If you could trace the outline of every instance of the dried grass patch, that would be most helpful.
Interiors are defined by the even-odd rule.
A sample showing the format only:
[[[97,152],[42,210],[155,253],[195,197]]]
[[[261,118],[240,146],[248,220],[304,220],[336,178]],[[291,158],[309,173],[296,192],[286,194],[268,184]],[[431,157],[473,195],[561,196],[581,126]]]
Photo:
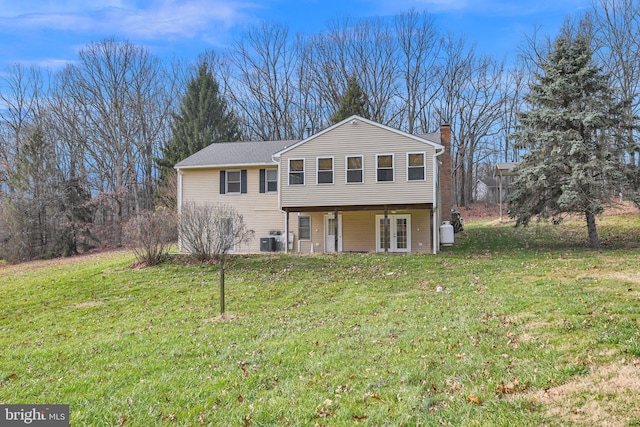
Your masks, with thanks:
[[[108,250],[98,250],[81,254],[68,257],[64,257],[42,260],[35,260],[22,262],[14,264],[8,263],[0,263],[0,271],[4,274],[17,274],[35,271],[37,270],[60,266],[78,264],[82,264],[86,262],[94,260],[98,261],[103,259],[108,256],[123,254],[131,252],[127,249],[110,249]]]
[[[98,301],[88,301],[86,302],[76,303],[72,306],[75,308],[90,308],[102,306],[105,303]]]
[[[636,404],[640,390],[640,361],[636,360],[632,363],[617,363],[601,366],[592,366],[589,374],[577,377],[573,380],[561,385],[537,392],[534,396],[534,400],[546,407],[546,415],[558,425],[593,425],[614,427],[625,426],[640,418],[640,406]]]
[[[630,282],[637,284],[640,284],[640,271],[633,272],[629,271],[625,271],[621,272],[616,272],[606,275],[607,278],[609,278],[621,281]]]
[[[205,323],[217,323],[221,322],[232,321],[237,319],[240,318],[236,315],[224,313],[213,318],[209,318],[204,320]]]

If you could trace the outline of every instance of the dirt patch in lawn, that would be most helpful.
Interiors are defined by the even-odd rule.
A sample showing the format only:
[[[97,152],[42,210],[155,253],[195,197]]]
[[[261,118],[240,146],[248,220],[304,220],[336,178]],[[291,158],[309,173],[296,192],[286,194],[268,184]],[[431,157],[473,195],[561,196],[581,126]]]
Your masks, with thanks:
[[[605,277],[614,279],[619,281],[630,282],[636,284],[640,284],[640,272],[632,272],[628,271],[626,272],[617,272],[606,275]]]
[[[499,219],[500,215],[499,205],[497,204],[474,203],[466,207],[454,207],[460,212],[462,217],[465,221],[495,219]],[[619,215],[640,214],[640,211],[632,202],[624,201],[615,204],[607,208],[604,214],[605,216],[614,215]],[[502,212],[504,221],[509,220],[509,217],[507,212],[508,206],[505,204]]]
[[[99,259],[113,255],[122,254],[130,252],[128,249],[111,249],[109,250],[98,250],[82,254],[69,257],[63,257],[44,260],[33,260],[14,264],[8,263],[0,263],[0,272],[5,273],[18,273],[30,271],[62,265],[66,265],[82,263],[94,259]]]
[[[232,321],[238,319],[238,316],[236,315],[226,313],[221,315],[220,315],[213,318],[209,318],[204,320],[205,323],[214,323]]]
[[[101,306],[105,303],[98,301],[88,301],[86,302],[76,303],[72,306],[75,308],[92,308]]]
[[[599,367],[593,366],[589,374],[577,377],[573,381],[535,393],[534,400],[546,407],[546,415],[558,425],[593,425],[613,427],[635,425],[640,419],[640,406],[636,404],[640,390],[640,360],[636,360],[630,363],[624,361]]]

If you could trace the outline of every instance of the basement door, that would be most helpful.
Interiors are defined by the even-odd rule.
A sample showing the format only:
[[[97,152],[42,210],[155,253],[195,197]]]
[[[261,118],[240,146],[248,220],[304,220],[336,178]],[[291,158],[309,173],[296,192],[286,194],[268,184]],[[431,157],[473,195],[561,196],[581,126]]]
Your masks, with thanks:
[[[335,216],[333,215],[325,215],[324,220],[325,224],[325,237],[324,252],[328,253],[335,252],[335,233],[336,235]],[[338,252],[342,252],[342,215],[338,215]]]
[[[386,228],[384,215],[376,215],[376,252],[384,252],[387,245],[389,252],[410,252],[411,248],[411,214],[405,214],[399,215],[393,214],[387,216],[388,225]]]

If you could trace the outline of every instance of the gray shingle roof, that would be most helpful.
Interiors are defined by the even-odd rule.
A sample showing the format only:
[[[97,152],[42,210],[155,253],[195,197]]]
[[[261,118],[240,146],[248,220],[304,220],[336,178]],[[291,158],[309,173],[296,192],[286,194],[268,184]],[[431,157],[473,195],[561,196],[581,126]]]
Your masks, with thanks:
[[[207,167],[226,166],[249,165],[264,165],[273,163],[272,155],[299,141],[297,140],[286,140],[284,141],[266,141],[214,143],[176,164],[175,168]]]
[[[441,143],[440,135],[439,131],[434,133],[423,134],[415,135],[421,138],[437,144]]]
[[[495,163],[494,176],[516,176],[514,169],[519,163],[517,162],[505,162],[501,163]]]

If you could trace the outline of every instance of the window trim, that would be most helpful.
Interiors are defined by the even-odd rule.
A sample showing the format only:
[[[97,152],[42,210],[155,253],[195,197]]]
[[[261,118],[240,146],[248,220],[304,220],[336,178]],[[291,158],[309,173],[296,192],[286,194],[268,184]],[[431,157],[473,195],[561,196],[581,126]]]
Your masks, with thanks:
[[[228,238],[232,239],[231,244],[227,251],[229,253],[234,253],[236,250],[235,234],[236,228],[236,222],[234,217],[230,216],[220,217],[220,226],[228,228],[224,231],[228,231],[231,233],[224,233]]]
[[[274,168],[270,169],[265,169],[265,193],[277,193],[278,191],[278,169],[272,169]],[[275,180],[269,180],[269,172],[271,172],[275,173]],[[275,190],[270,190],[269,187],[269,183],[272,183],[275,182]]]
[[[376,154],[376,182],[395,182],[395,157],[394,153],[379,153],[381,154]],[[385,156],[390,156],[391,158],[391,167],[392,179],[390,180],[379,180],[379,172],[381,168],[379,166],[379,158]],[[388,170],[390,168],[383,168],[384,170]]]
[[[298,218],[298,240],[301,241],[311,241],[312,237],[312,219],[310,215],[300,215]],[[300,222],[301,217],[302,218],[308,218],[308,238],[306,238],[302,237]]]
[[[302,185],[306,185],[305,173],[306,171],[306,162],[304,158],[289,158],[287,163],[288,165],[288,185],[291,186]],[[302,161],[302,171],[296,171],[292,173],[301,174],[302,176],[302,182],[300,183],[292,183],[291,180],[291,162],[294,161]]]
[[[362,184],[365,182],[364,165],[364,155],[345,155],[345,184]],[[360,169],[353,169],[349,169],[349,158],[360,158],[361,162]],[[361,172],[361,181],[349,181],[349,171],[359,171]]]
[[[242,194],[242,171],[239,169],[233,169],[229,170],[225,170],[225,194],[229,194],[234,195]],[[233,181],[233,183],[237,183],[239,187],[238,191],[230,191],[229,189],[229,185],[231,182],[229,178],[229,172],[234,173],[232,172],[237,172],[239,177],[239,181]]]
[[[426,152],[406,152],[406,180],[409,181],[418,181],[418,182],[427,180],[427,171],[426,162],[427,164],[426,158],[427,160]],[[417,166],[410,166],[409,159],[410,155],[418,155],[418,154],[422,155],[423,159],[423,163],[422,167],[423,173],[423,179],[410,179],[410,174],[409,172],[411,168],[417,169]]]
[[[335,160],[334,156],[327,156],[323,157],[316,157],[316,185],[333,185],[335,182]],[[331,170],[320,170],[320,160],[326,160],[331,159]],[[331,172],[331,182],[320,182],[320,172]]]

